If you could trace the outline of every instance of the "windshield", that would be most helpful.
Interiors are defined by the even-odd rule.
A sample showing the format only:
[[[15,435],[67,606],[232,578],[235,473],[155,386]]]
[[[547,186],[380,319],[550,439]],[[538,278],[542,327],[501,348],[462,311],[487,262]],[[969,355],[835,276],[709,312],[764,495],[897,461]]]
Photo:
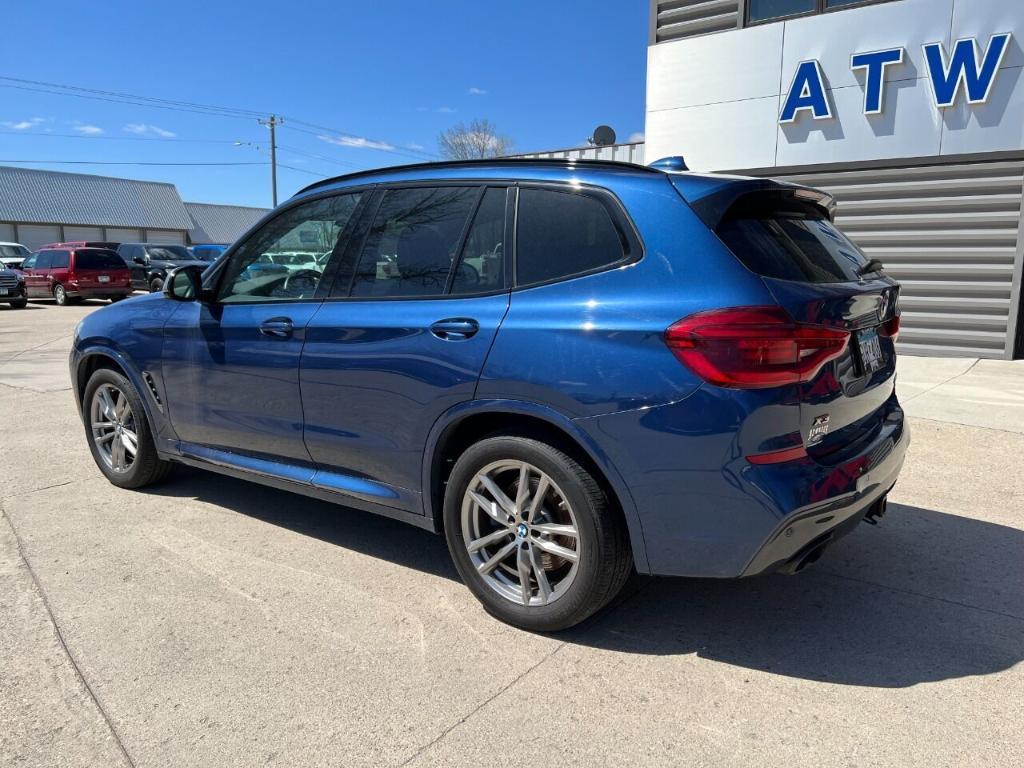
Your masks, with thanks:
[[[123,269],[125,264],[121,257],[113,251],[101,250],[78,250],[76,253],[76,269],[86,270],[87,269],[107,270],[114,269]]]
[[[146,251],[151,259],[178,261],[185,260],[190,261],[195,259],[185,246],[167,245],[165,246],[147,246]]]
[[[25,246],[19,245],[0,245],[0,257],[7,258],[25,258],[31,253]]]

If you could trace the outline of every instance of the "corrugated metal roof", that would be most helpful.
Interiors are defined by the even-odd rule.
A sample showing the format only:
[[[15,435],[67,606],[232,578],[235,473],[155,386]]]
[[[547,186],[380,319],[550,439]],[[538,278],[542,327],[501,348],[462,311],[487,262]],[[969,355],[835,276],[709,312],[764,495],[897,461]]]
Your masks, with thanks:
[[[100,176],[0,166],[0,220],[31,223],[56,223],[119,227],[188,230],[193,224],[173,184]]]
[[[265,208],[185,202],[184,206],[191,217],[193,223],[190,233],[190,238],[194,244],[207,243],[218,243],[229,244],[233,242],[271,210]]]

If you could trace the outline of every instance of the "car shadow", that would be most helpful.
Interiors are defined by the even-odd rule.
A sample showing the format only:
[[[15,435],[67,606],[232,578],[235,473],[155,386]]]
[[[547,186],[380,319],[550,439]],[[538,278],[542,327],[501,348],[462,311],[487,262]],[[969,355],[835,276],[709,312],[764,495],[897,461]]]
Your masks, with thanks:
[[[1024,530],[913,506],[892,504],[880,527],[863,525],[831,548],[817,565],[794,577],[773,575],[741,580],[674,579],[635,576],[613,605],[582,625],[557,635],[564,642],[628,654],[697,656],[730,665],[802,679],[849,685],[890,688],[1002,671],[1024,660]],[[442,577],[457,579],[442,537],[394,520],[201,471],[179,471],[173,480],[153,491],[163,495],[195,498],[339,546]]]

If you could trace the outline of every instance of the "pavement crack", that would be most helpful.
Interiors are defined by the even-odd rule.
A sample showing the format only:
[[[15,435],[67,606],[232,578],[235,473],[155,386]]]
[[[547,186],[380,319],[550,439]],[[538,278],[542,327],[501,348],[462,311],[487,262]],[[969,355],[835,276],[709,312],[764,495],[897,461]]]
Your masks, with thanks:
[[[903,588],[893,586],[869,580],[841,574],[831,570],[823,569],[825,573],[835,578],[873,586],[912,596],[918,597],[985,613],[1024,622],[1024,616],[1020,616],[1006,612],[927,594]]]
[[[959,373],[955,374],[925,390],[907,398],[899,398],[902,406],[932,392],[937,389],[958,379],[970,373],[980,361],[979,357],[965,370]]]
[[[469,712],[443,730],[440,734],[430,741],[424,744],[397,767],[403,768],[421,756],[425,752],[441,742],[455,729],[466,722],[476,714],[515,685],[524,678],[546,662],[566,646],[566,642],[561,642],[550,652],[545,655],[538,661],[515,677],[491,696],[481,702]]]
[[[14,537],[19,557],[24,564],[38,593],[52,625],[59,644],[75,673],[106,724],[119,750],[130,768],[136,768],[136,764],[127,751],[113,722],[86,678],[65,639],[53,611],[47,594],[36,572],[26,554],[22,539],[13,520],[4,508],[0,508],[0,514],[6,521]]]

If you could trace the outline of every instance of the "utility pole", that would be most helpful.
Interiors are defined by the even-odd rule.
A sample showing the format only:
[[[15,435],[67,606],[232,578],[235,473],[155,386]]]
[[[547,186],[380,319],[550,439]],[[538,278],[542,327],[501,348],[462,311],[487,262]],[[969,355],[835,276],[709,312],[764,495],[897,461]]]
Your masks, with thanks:
[[[258,120],[259,124],[268,126],[270,130],[270,146],[271,162],[272,184],[272,195],[273,207],[276,208],[278,203],[277,190],[276,144],[276,125],[283,124],[284,120],[272,114],[268,120]]]

